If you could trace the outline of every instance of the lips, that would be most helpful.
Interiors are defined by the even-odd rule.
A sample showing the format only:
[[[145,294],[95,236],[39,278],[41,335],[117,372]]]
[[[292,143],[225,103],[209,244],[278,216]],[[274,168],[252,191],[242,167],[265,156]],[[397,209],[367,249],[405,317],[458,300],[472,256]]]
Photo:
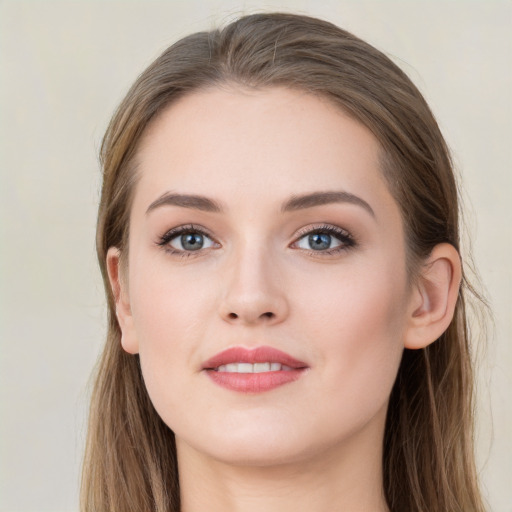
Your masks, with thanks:
[[[300,378],[308,368],[307,364],[294,358],[286,353],[271,347],[263,346],[253,349],[248,349],[244,347],[234,347],[221,352],[204,363],[202,368],[214,383],[222,387],[235,391],[249,393],[257,393],[264,392],[294,381]]]

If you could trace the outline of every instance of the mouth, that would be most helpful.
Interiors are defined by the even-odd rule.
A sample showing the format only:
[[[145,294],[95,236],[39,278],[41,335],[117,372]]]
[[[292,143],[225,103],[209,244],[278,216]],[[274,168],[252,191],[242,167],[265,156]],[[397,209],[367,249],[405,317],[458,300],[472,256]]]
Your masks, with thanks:
[[[260,373],[282,371],[290,371],[294,368],[283,364],[275,362],[254,363],[254,364],[242,362],[230,363],[213,368],[214,371],[232,373],[241,373],[245,374],[252,373]]]
[[[244,347],[233,347],[217,354],[203,364],[202,369],[214,383],[224,388],[234,391],[249,393],[259,393],[272,390],[285,384],[293,382],[300,378],[309,368],[307,364],[294,358],[288,354],[271,347],[262,346],[254,349],[248,349]]]

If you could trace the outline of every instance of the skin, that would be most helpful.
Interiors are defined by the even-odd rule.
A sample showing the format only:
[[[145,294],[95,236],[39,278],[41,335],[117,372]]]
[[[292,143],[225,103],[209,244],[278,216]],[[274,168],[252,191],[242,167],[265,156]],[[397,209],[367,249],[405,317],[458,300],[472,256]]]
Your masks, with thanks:
[[[404,347],[420,348],[435,340],[450,322],[461,276],[456,250],[445,244],[436,247],[419,279],[412,281],[406,271],[404,234],[400,212],[379,169],[379,143],[367,129],[327,101],[305,93],[282,88],[253,91],[228,86],[194,93],[169,106],[147,129],[137,156],[139,178],[131,211],[128,267],[121,271],[117,248],[110,249],[107,263],[116,300],[123,347],[129,353],[139,353],[146,386],[156,410],[176,435],[183,511],[331,511],[370,511],[388,511],[382,492],[381,449],[388,400]],[[235,346],[254,347],[267,344],[307,363],[308,369],[297,381],[263,393],[241,393],[218,387],[201,369],[202,363],[222,350]],[[282,207],[292,196],[339,190],[361,198],[372,210],[354,201],[332,202],[282,213]],[[185,254],[178,237],[162,246],[162,237],[172,228],[192,224],[208,233],[205,247]],[[163,203],[149,208],[166,193],[204,195],[222,206],[222,213]],[[307,232],[327,226],[340,227],[352,242],[332,236],[331,244],[339,249],[328,253],[310,248]]]

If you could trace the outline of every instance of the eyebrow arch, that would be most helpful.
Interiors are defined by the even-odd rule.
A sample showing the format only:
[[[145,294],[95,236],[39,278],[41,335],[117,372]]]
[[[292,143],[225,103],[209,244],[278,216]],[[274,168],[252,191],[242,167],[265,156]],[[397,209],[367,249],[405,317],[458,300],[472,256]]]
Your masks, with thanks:
[[[348,192],[342,191],[327,191],[325,192],[318,192],[297,196],[293,196],[283,205],[282,212],[289,212],[322,205],[334,203],[348,203],[357,205],[365,209],[371,216],[375,218],[375,212],[367,202],[361,198]]]
[[[213,200],[203,196],[198,195],[180,194],[170,192],[166,192],[161,196],[151,203],[146,212],[146,214],[159,207],[169,205],[186,208],[202,210],[202,211],[218,213],[222,212],[221,206]]]

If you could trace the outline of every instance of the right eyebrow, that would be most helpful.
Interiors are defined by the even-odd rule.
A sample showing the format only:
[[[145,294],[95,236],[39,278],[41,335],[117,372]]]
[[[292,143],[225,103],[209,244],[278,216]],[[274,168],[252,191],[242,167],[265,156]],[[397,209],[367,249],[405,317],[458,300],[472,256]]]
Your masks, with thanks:
[[[185,208],[196,209],[208,212],[221,213],[223,210],[219,204],[213,200],[204,196],[197,195],[181,194],[167,192],[151,203],[146,212],[146,214],[159,207],[168,205],[177,206]]]

